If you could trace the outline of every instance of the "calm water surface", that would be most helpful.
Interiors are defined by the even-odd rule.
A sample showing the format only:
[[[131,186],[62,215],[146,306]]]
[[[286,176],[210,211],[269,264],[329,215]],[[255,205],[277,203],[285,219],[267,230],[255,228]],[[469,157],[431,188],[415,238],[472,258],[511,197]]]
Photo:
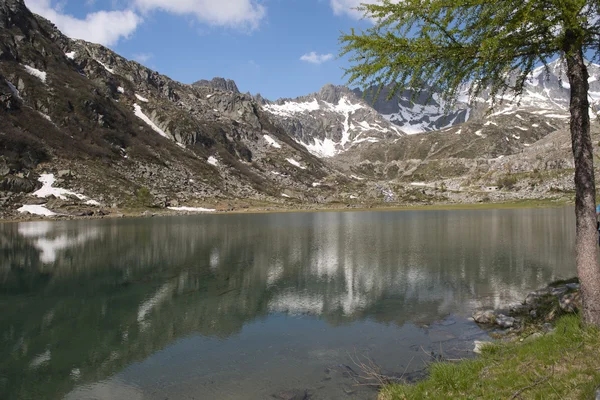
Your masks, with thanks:
[[[574,276],[574,217],[572,208],[525,210],[432,211],[228,215],[87,221],[35,222],[0,225],[0,399],[266,399],[307,389],[314,399],[375,398],[376,392],[353,381],[356,360],[374,360],[386,373],[399,375],[422,369],[430,351],[454,357],[471,357],[472,342],[487,335],[466,319],[475,308],[500,306],[522,299],[525,293],[555,279]]]

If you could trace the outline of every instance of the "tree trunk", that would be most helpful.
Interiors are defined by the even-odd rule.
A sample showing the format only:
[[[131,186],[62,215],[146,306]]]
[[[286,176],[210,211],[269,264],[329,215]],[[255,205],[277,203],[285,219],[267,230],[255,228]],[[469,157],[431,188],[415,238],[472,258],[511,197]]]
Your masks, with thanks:
[[[567,65],[567,74],[571,89],[570,102],[570,128],[575,169],[576,202],[575,206],[576,220],[576,262],[578,275],[581,283],[582,307],[584,323],[600,326],[600,267],[598,263],[598,238],[597,223],[595,211],[595,186],[593,162],[593,150],[590,133],[590,123],[588,94],[589,88],[588,73],[581,47],[574,44],[565,50]]]

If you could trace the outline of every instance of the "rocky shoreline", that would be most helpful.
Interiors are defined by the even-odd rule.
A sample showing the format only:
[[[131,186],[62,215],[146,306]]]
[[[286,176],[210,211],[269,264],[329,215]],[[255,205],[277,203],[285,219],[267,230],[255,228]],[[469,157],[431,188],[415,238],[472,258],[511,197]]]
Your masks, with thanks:
[[[566,280],[556,281],[545,287],[529,293],[522,302],[509,305],[505,308],[497,309],[476,310],[471,317],[476,323],[485,328],[492,329],[491,337],[509,340],[522,339],[532,337],[537,337],[552,330],[554,320],[563,315],[577,313],[581,306],[580,286],[578,278],[573,278]],[[480,351],[485,342],[475,342],[475,352]]]
[[[232,202],[203,205],[197,207],[212,207],[211,211],[196,211],[174,210],[167,208],[125,208],[77,206],[72,205],[67,207],[53,209],[57,215],[49,216],[37,215],[25,212],[21,213],[9,210],[0,211],[0,223],[36,221],[45,221],[84,220],[111,218],[138,218],[185,215],[210,214],[220,215],[225,214],[247,214],[303,212],[332,212],[355,211],[395,211],[440,210],[484,209],[507,208],[514,208],[561,207],[569,204],[564,202],[558,203],[550,201],[540,201],[536,203],[521,202],[495,203],[443,203],[421,204],[358,203],[339,203],[326,205],[317,203],[294,203],[282,204],[276,203],[265,205],[254,205],[243,202]]]

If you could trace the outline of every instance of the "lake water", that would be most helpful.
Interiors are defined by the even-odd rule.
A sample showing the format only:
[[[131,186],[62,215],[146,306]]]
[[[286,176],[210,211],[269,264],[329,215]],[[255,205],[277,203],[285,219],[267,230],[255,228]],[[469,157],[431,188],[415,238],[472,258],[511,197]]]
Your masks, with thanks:
[[[467,319],[475,308],[499,306],[521,300],[526,293],[555,279],[574,276],[574,209],[310,213],[246,215],[212,215],[110,220],[12,223],[0,224],[0,399],[258,399],[303,397],[306,392],[313,399],[375,399],[376,393],[371,387],[357,384],[362,373],[357,364],[373,362],[385,373],[409,376],[431,360],[431,352],[451,358],[472,357],[473,340],[484,340],[488,335]]]

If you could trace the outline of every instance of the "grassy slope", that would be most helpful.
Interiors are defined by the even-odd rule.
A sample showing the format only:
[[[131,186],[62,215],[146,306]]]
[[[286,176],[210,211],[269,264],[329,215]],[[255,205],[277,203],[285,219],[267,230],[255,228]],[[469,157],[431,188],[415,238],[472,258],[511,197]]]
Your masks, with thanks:
[[[431,365],[429,378],[415,385],[390,385],[383,388],[380,394],[380,400],[429,398],[436,399],[509,399],[513,398],[534,399],[593,399],[600,382],[600,332],[596,329],[582,327],[578,316],[565,316],[558,321],[555,332],[533,340],[523,342],[497,343],[484,348],[483,354],[478,358],[457,363],[435,363]]]

